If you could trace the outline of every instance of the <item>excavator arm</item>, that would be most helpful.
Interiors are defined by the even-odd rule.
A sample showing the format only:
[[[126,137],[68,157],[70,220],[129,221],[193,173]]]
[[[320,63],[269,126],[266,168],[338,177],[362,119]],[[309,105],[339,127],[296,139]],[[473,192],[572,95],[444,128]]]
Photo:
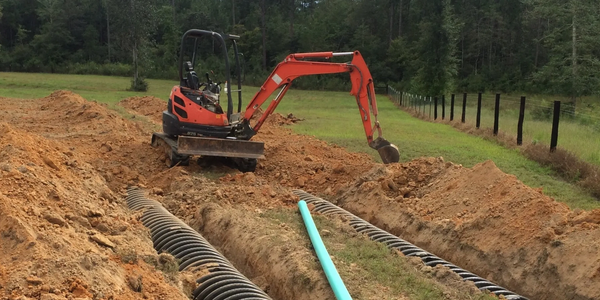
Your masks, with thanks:
[[[352,84],[351,94],[355,96],[364,129],[369,146],[378,151],[384,163],[399,162],[398,148],[383,138],[381,128],[377,118],[378,113],[372,77],[364,60],[359,51],[338,53],[330,52],[300,53],[288,55],[274,70],[248,105],[240,123],[241,125],[237,131],[238,136],[248,139],[258,132],[267,117],[271,115],[295,79],[301,76],[322,74],[349,73]],[[280,90],[254,126],[250,126],[250,120],[262,104],[267,101],[268,97],[280,88]],[[339,63],[302,60],[309,58],[316,58],[329,59],[335,56],[345,56],[352,55],[353,59],[348,63]],[[378,138],[373,138],[376,133]]]

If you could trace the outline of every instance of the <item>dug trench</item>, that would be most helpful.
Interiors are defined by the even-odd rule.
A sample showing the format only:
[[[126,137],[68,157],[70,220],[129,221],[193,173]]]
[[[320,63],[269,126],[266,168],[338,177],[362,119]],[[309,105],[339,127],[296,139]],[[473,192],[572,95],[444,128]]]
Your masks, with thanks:
[[[3,131],[0,158],[3,187],[0,283],[0,298],[15,299],[19,297],[58,299],[77,296],[98,299],[133,299],[141,293],[156,299],[180,299],[189,288],[187,278],[163,272],[148,235],[135,214],[127,210],[123,200],[125,188],[133,184],[146,188],[150,195],[203,234],[234,263],[236,267],[276,299],[328,299],[332,297],[305,234],[289,221],[274,221],[271,217],[278,209],[293,210],[297,200],[291,190],[300,188],[336,202],[360,216],[444,258],[532,299],[594,299],[598,297],[599,259],[597,255],[600,212],[573,211],[521,183],[512,176],[504,174],[488,162],[469,169],[429,157],[387,167],[377,164],[366,154],[348,153],[343,149],[308,136],[299,136],[283,126],[297,121],[291,116],[272,115],[256,139],[265,142],[266,159],[259,162],[256,172],[243,174],[225,166],[203,160],[186,167],[166,168],[161,151],[149,146],[150,129],[158,127],[164,101],[150,97],[131,98],[120,103],[132,113],[147,116],[140,121],[128,120],[101,104],[90,102],[68,91],[60,91],[41,99],[0,99]],[[362,277],[351,282],[358,299],[413,299],[411,292],[394,292],[374,279]],[[468,287],[446,287],[440,299],[466,299]],[[362,274],[359,267],[339,261],[344,275]],[[58,272],[50,262],[56,259],[62,260]],[[344,231],[343,224],[330,229]],[[332,249],[343,248],[343,241]],[[14,259],[16,253],[21,253],[21,259]],[[32,261],[24,265],[17,260]]]
[[[425,158],[406,163],[386,167],[374,164],[366,156],[351,156],[343,151],[321,147],[306,136],[285,145],[280,136],[289,136],[289,132],[273,132],[272,125],[259,137],[266,142],[269,164],[261,164],[255,176],[247,175],[224,176],[221,181],[262,186],[261,193],[254,194],[252,188],[242,189],[263,204],[273,203],[264,197],[271,194],[271,189],[302,188],[334,200],[358,215],[434,253],[501,285],[534,299],[594,299],[600,295],[598,280],[600,276],[600,260],[597,256],[599,231],[600,211],[586,212],[578,210],[573,211],[541,193],[541,189],[527,187],[511,175],[505,174],[488,161],[469,169],[439,159]],[[270,125],[287,124],[279,116]],[[237,201],[247,201],[245,196],[234,196]],[[265,180],[276,183],[264,186]],[[341,161],[354,164],[344,166]],[[215,195],[222,197],[219,189]],[[282,201],[287,204],[285,196]]]
[[[387,167],[376,167],[353,183],[339,190],[333,201],[373,224],[405,239],[460,266],[532,299],[597,299],[600,295],[600,259],[598,255],[600,247],[600,210],[591,211],[571,210],[565,205],[545,196],[540,189],[533,189],[518,181],[515,176],[503,173],[490,160],[468,169],[449,162],[444,162],[442,158],[427,158]]]
[[[166,169],[161,151],[149,147],[148,137],[156,124],[148,124],[143,117],[141,122],[128,120],[101,104],[90,102],[68,91],[59,91],[41,99],[0,99],[2,121],[0,133],[0,173],[2,177],[0,201],[0,299],[185,299],[194,288],[197,274],[186,272],[178,273],[169,256],[155,253],[148,233],[139,220],[140,214],[128,210],[124,202],[125,188],[131,185],[143,186],[175,211],[182,205],[179,215],[204,232],[249,277],[272,294],[274,299],[331,299],[323,274],[318,269],[306,237],[280,223],[268,225],[258,211],[291,205],[295,200],[291,195],[291,187],[304,186],[303,180],[318,178],[323,186],[330,179],[321,173],[324,167],[318,156],[301,155],[294,161],[282,165],[304,165],[304,170],[278,169],[261,163],[257,174],[250,173],[245,175],[218,164]],[[283,152],[284,142],[292,140],[308,140],[307,147],[316,142],[319,152],[331,151],[357,161],[366,155],[347,154],[341,149],[315,140],[294,135],[279,125],[293,122],[295,118],[276,115],[266,128],[264,138],[271,138],[268,148],[274,162],[312,149],[298,148]],[[353,285],[356,295],[371,295],[356,299],[375,299],[386,287],[363,278],[363,285]],[[337,165],[338,183],[346,182],[344,174],[353,170]],[[404,299],[400,290],[392,299]],[[270,179],[261,174],[277,178],[277,184]],[[301,171],[314,177],[301,177]],[[252,232],[246,224],[255,224]],[[458,288],[448,294],[459,294]]]

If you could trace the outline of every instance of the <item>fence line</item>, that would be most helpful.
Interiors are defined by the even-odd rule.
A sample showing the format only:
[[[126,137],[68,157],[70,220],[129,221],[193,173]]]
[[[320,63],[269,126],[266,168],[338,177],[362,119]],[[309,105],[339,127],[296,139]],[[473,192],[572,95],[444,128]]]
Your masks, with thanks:
[[[386,90],[391,100],[398,106],[411,111],[420,116],[427,117],[426,111],[426,107],[429,106],[429,111],[428,118],[434,120],[438,120],[438,106],[441,106],[441,120],[446,120],[446,105],[445,96],[424,96],[396,90],[388,85]],[[552,120],[550,148],[551,152],[555,151],[558,141],[558,128],[561,115],[568,116],[575,118],[582,115],[590,119],[600,121],[600,116],[590,116],[583,114],[578,115],[574,112],[562,109],[559,101],[554,102],[553,107],[549,107],[537,104],[527,103],[525,96],[521,96],[519,101],[502,98],[502,101],[506,101],[514,103],[519,102],[519,114],[517,128],[517,145],[522,145],[523,139],[523,130],[524,116],[528,105],[530,109],[538,109],[542,115],[548,114],[552,114]],[[493,134],[498,135],[500,125],[499,123],[501,107],[501,94],[495,94],[493,109],[494,113]],[[482,93],[477,93],[476,118],[476,128],[480,130],[481,124],[481,111],[484,97]],[[461,123],[466,123],[466,113],[468,94],[464,93],[462,98]],[[451,95],[450,121],[454,120],[455,93]]]

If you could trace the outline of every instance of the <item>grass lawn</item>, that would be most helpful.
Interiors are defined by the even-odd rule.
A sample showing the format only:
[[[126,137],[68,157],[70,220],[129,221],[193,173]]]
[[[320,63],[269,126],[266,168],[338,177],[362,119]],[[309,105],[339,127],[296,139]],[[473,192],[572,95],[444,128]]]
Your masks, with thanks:
[[[133,96],[150,95],[167,100],[172,87],[177,84],[177,81],[159,80],[148,79],[149,85],[149,91],[145,93],[126,91],[130,86],[131,78],[125,77],[119,77],[88,75],[74,75],[52,74],[30,73],[8,73],[0,72],[0,96],[19,98],[39,98],[47,96],[54,91],[63,89],[72,91],[89,100],[107,103],[113,105],[125,98]]]
[[[469,167],[486,160],[493,160],[502,171],[515,175],[526,184],[533,187],[543,187],[544,193],[574,208],[591,209],[600,207],[600,202],[578,187],[559,179],[553,171],[527,159],[516,150],[507,149],[492,142],[459,131],[450,126],[419,120],[398,109],[385,96],[380,96],[378,104],[380,112],[379,120],[383,129],[384,136],[399,147],[402,162],[425,156],[442,157],[446,160]],[[298,133],[311,135],[347,148],[351,151],[367,152],[379,161],[377,152],[368,147],[355,99],[347,92],[334,92],[290,90],[286,95],[276,111],[283,114],[291,113],[306,120],[291,127]],[[177,82],[162,80],[149,80],[150,89],[147,93],[130,92],[126,90],[130,83],[130,78],[80,75],[0,73],[0,96],[20,98],[37,98],[45,96],[56,90],[63,89],[72,90],[87,99],[114,104],[124,98],[137,95],[151,95],[166,99],[172,86]],[[245,87],[245,97],[246,101],[256,93],[258,87]]]

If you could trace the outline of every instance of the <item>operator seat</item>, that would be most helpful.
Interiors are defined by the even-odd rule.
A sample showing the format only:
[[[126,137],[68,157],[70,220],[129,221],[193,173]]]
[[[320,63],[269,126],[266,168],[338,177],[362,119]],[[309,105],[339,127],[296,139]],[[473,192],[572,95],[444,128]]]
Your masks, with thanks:
[[[191,62],[187,61],[185,64],[185,69],[187,74],[186,78],[186,82],[187,86],[188,87],[193,90],[199,90],[200,86],[199,78],[194,70]]]

